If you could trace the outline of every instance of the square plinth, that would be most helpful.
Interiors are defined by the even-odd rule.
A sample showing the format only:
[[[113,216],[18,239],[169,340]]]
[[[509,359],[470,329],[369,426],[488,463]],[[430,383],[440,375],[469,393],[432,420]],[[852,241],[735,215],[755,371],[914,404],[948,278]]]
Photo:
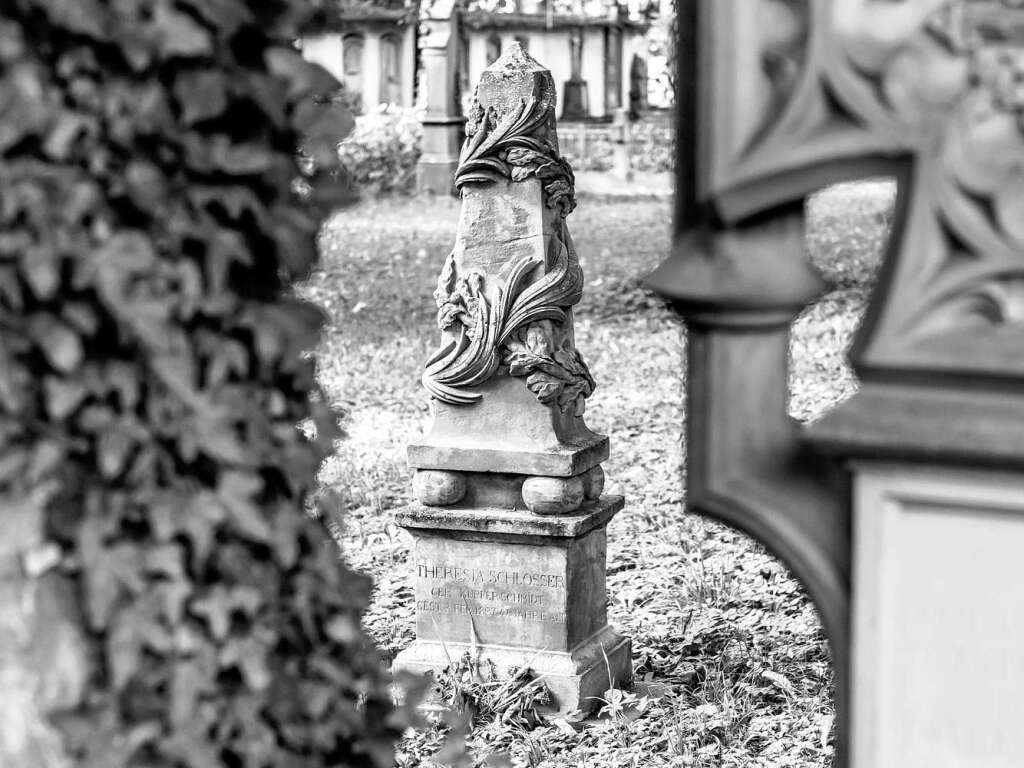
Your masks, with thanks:
[[[613,681],[617,685],[628,684],[631,674],[629,642],[608,628],[606,614],[606,525],[623,506],[622,497],[608,497],[591,503],[572,516],[541,516],[519,510],[409,507],[398,516],[398,523],[410,531],[415,540],[411,564],[415,577],[417,641],[396,659],[395,668],[420,672],[441,670],[472,647],[501,670],[523,665],[544,676],[560,709],[590,708]]]
[[[429,433],[407,447],[410,468],[474,472],[510,473],[523,475],[569,477],[579,475],[606,460],[610,454],[608,437],[592,432],[577,415],[539,402],[523,380],[496,374],[482,384],[464,389],[466,395],[480,395],[478,402],[462,405],[452,405],[436,400],[432,402],[434,420]]]

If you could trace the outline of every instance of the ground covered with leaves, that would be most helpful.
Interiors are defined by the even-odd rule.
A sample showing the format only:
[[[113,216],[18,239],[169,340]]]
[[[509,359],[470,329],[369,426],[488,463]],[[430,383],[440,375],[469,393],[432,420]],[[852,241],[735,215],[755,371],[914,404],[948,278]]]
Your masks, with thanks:
[[[611,437],[607,492],[624,494],[628,505],[609,527],[608,580],[609,620],[632,639],[636,690],[611,698],[596,719],[510,717],[508,709],[486,707],[477,713],[466,740],[473,758],[459,758],[463,740],[441,721],[406,733],[395,763],[402,768],[481,764],[574,768],[597,766],[800,766],[825,766],[831,763],[833,722],[829,652],[816,612],[783,566],[748,538],[728,528],[684,513],[683,441],[685,341],[680,323],[640,286],[640,281],[668,252],[670,211],[668,202],[608,202],[584,199],[569,221],[588,282],[577,312],[576,339],[599,384],[588,405],[588,424]],[[343,414],[347,436],[321,478],[338,493],[341,524],[336,528],[349,564],[375,578],[375,591],[364,625],[389,658],[414,638],[412,573],[406,562],[411,539],[394,524],[394,512],[412,497],[404,446],[429,424],[427,399],[418,382],[421,364],[437,339],[431,295],[438,270],[453,241],[458,212],[456,200],[377,201],[346,210],[329,221],[322,236],[323,269],[300,289],[328,311],[331,321],[317,354],[320,382]],[[856,385],[841,356],[861,313],[887,230],[895,190],[886,182],[836,187],[809,201],[808,252],[835,289],[797,321],[791,351],[791,413],[806,422],[849,395]]]

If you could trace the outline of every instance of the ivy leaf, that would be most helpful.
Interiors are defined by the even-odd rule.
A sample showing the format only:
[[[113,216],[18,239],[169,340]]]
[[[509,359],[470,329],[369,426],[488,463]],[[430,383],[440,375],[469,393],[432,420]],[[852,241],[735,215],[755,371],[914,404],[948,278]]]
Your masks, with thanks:
[[[185,0],[185,4],[204,19],[208,24],[216,28],[222,38],[231,38],[244,24],[251,23],[255,20],[250,11],[241,0]]]
[[[87,36],[97,40],[109,40],[109,17],[105,7],[96,0],[49,0],[39,5],[53,23],[75,33]]]
[[[103,432],[100,436],[97,444],[98,464],[101,475],[108,480],[121,475],[126,466],[129,454],[134,445],[134,441],[128,431],[118,427],[114,427]]]
[[[185,139],[186,161],[191,168],[203,172],[223,172],[232,175],[248,175],[261,174],[273,168],[277,158],[271,149],[263,143],[254,141],[235,144],[226,135],[216,134],[212,136],[189,133]]]
[[[208,32],[188,15],[174,9],[168,0],[161,0],[154,9],[152,23],[149,29],[153,33],[163,55],[167,57],[179,56],[186,57],[201,56],[212,52],[212,41]]]
[[[159,746],[160,752],[180,764],[186,765],[190,768],[223,768],[224,763],[221,759],[219,746],[211,740],[212,717],[203,717],[203,708],[196,709],[187,723],[179,724],[170,737],[163,740]]]
[[[247,449],[238,438],[232,425],[222,418],[211,419],[200,413],[191,422],[201,452],[220,461],[235,465],[244,465],[253,463],[253,451]]]
[[[337,150],[338,144],[354,129],[355,119],[351,112],[341,104],[335,103],[324,104],[308,99],[298,105],[293,115],[293,124],[303,137],[300,146],[301,151],[313,160],[319,169],[330,170],[340,165]]]
[[[62,379],[48,375],[43,382],[43,391],[48,413],[53,420],[61,421],[71,414],[81,403],[87,395],[88,391],[81,381]]]
[[[108,668],[110,672],[112,685],[115,690],[121,690],[137,671],[140,665],[140,656],[144,648],[165,652],[169,650],[172,642],[165,628],[159,620],[156,601],[139,600],[116,612],[109,625],[106,643]]]
[[[211,648],[208,652],[183,661],[173,666],[170,687],[170,720],[177,728],[187,723],[193,717],[198,706],[201,695],[210,691],[214,686],[213,682],[216,678],[217,671]]]
[[[82,361],[84,354],[80,338],[72,329],[50,314],[39,313],[32,316],[29,323],[29,334],[38,345],[40,350],[54,369],[63,373],[68,373],[76,369]]]
[[[38,73],[32,68],[22,65],[0,81],[0,154],[14,146],[27,137],[40,134],[53,118],[45,94],[45,89]]]
[[[35,297],[44,301],[54,298],[60,286],[61,278],[59,268],[60,260],[53,247],[36,245],[24,249],[21,261],[21,272]]]
[[[96,130],[96,121],[93,117],[62,110],[51,128],[44,144],[44,151],[52,158],[59,160],[65,160],[69,158],[73,149],[79,142],[80,134],[88,129]]]
[[[182,109],[182,119],[186,124],[191,125],[220,116],[227,108],[229,102],[226,75],[222,72],[211,70],[201,70],[199,71],[186,71],[178,75],[174,84],[175,97]]]
[[[271,539],[272,531],[269,522],[252,498],[263,490],[263,482],[258,474],[236,471],[223,472],[216,492],[237,532],[257,542],[268,543]]]
[[[128,164],[124,174],[124,179],[128,193],[134,203],[144,210],[155,211],[166,202],[168,193],[166,177],[155,164],[140,159],[135,159]]]
[[[128,593],[141,593],[143,586],[141,571],[140,552],[128,543],[108,547],[90,543],[88,539],[82,539],[78,547],[84,565],[85,605],[91,629],[101,630],[109,625],[110,619],[119,600]],[[97,526],[82,525],[83,536],[91,533],[87,529]]]
[[[275,46],[268,49],[265,55],[265,63],[270,73],[283,81],[287,87],[287,97],[294,103],[308,96],[325,96],[335,92],[342,86],[337,79],[321,66],[306,61],[299,52],[293,48],[282,46]]]

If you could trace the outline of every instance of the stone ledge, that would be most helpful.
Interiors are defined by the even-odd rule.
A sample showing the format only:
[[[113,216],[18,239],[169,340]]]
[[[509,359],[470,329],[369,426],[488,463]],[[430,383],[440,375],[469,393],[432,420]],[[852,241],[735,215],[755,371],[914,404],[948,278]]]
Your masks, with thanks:
[[[477,444],[466,444],[460,445],[426,441],[408,446],[408,463],[412,469],[432,469],[471,472],[504,472],[528,475],[566,477],[579,475],[606,460],[609,455],[609,441],[607,436],[595,436],[593,440],[578,446],[559,446],[544,451],[510,448],[492,448]]]
[[[396,512],[396,523],[402,527],[436,531],[521,537],[577,538],[604,525],[624,507],[624,496],[604,496],[597,500],[586,502],[580,510],[570,515],[538,515],[526,510],[479,507],[430,507],[418,504],[407,506]]]
[[[532,672],[544,680],[554,697],[554,708],[563,712],[579,709],[587,711],[600,706],[600,699],[610,687],[627,688],[632,684],[631,642],[608,625],[567,653],[479,644],[475,649],[468,643],[416,639],[412,645],[399,653],[393,662],[392,671],[421,674],[441,671],[460,659],[465,654],[479,653],[480,659],[492,662],[500,676],[508,676],[513,667],[529,667]]]

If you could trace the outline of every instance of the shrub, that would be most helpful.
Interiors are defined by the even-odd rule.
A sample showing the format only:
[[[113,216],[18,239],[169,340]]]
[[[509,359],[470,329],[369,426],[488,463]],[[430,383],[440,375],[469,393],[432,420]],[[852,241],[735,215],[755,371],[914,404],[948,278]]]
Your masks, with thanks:
[[[421,117],[416,110],[381,104],[376,110],[356,118],[356,129],[338,146],[338,154],[341,164],[356,187],[369,194],[378,195],[394,192],[409,192],[412,186],[417,163],[422,151],[422,130]]]
[[[359,624],[369,585],[343,567],[320,523],[304,515],[318,467],[336,435],[335,419],[315,389],[312,361],[301,354],[315,344],[321,314],[294,297],[288,285],[314,265],[318,215],[290,193],[299,134],[306,134],[305,152],[330,169],[337,139],[352,123],[342,112],[315,104],[312,95],[338,86],[325,72],[304,62],[287,41],[299,37],[306,0],[5,0],[0,15],[0,492],[0,501],[31,499],[57,561],[48,574],[77,596],[81,615],[61,617],[77,623],[91,660],[84,692],[65,699],[60,725],[75,764],[90,767],[190,768],[389,765],[390,747],[402,724],[391,720],[386,677]],[[313,203],[329,203],[337,189],[314,184]],[[300,420],[312,427],[312,442],[295,429]]]
[[[614,167],[614,142],[615,128],[608,124],[592,124],[570,123],[560,128],[560,141],[562,145],[562,152],[576,171],[611,171]],[[669,172],[673,169],[674,155],[674,132],[671,125],[655,115],[630,123],[628,149],[632,170],[648,172]]]

